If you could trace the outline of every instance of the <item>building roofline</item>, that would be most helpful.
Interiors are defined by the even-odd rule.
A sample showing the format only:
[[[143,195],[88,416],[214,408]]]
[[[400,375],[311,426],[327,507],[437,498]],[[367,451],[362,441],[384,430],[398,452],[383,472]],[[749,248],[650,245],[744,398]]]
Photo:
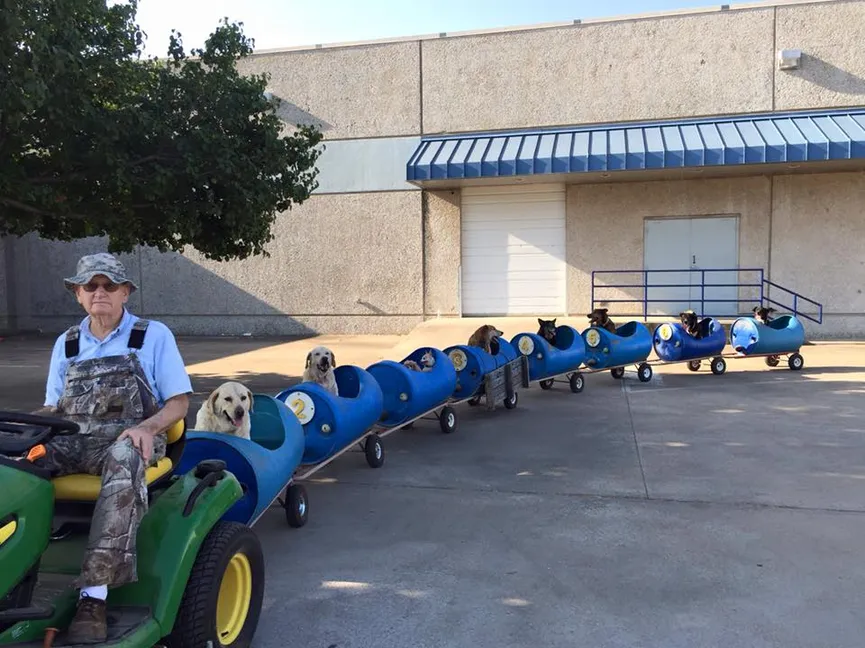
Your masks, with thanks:
[[[359,47],[434,40],[548,30],[577,26],[636,21],[729,12],[765,9],[803,5],[814,5],[844,2],[859,2],[863,0],[764,0],[762,1],[727,4],[606,17],[602,17],[494,28],[449,32],[433,33],[376,39],[315,44],[255,50],[250,56],[260,56],[276,54]]]

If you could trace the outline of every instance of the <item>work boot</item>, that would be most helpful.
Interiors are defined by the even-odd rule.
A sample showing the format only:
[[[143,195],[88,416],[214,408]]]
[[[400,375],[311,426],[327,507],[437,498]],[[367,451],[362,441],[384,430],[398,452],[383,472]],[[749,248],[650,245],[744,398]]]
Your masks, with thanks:
[[[84,595],[78,601],[76,614],[67,630],[67,644],[79,644],[102,643],[107,639],[107,627],[106,604],[103,600]]]

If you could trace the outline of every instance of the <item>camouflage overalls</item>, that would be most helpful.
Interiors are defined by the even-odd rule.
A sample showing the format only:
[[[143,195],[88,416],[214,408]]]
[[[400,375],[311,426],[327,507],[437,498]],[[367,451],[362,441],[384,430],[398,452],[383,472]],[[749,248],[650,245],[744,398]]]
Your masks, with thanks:
[[[147,320],[136,320],[128,340],[129,353],[74,362],[78,352],[79,326],[70,327],[66,335],[66,357],[70,359],[66,370],[64,391],[58,402],[58,416],[79,423],[80,432],[75,435],[55,437],[46,447],[46,455],[36,464],[52,471],[53,476],[81,473],[101,475],[101,492],[95,506],[88,543],[80,575],[75,584],[80,587],[101,585],[116,586],[137,580],[136,557],[136,538],[139,525],[147,509],[148,501],[143,458],[128,438],[115,444],[118,435],[158,412],[157,401],[133,349],[141,349],[148,324]],[[153,439],[152,465],[166,454],[166,437],[162,433]]]

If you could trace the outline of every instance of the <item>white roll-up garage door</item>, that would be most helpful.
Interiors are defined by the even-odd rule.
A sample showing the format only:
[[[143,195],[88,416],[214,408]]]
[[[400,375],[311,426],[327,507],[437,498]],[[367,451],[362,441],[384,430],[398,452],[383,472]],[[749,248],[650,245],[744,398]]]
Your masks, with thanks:
[[[462,190],[461,204],[462,304],[464,315],[560,315],[566,313],[566,194],[564,185],[537,185],[509,187],[467,187]]]

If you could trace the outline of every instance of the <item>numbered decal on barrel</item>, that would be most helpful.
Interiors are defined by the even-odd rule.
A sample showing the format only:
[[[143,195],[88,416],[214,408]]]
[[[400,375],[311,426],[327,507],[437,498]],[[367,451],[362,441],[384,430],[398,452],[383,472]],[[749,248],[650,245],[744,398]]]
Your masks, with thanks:
[[[585,339],[586,343],[591,347],[597,347],[601,340],[600,333],[595,329],[590,329],[586,334]]]
[[[671,324],[665,323],[660,326],[659,331],[659,336],[662,341],[667,341],[671,339],[673,330]]]
[[[313,401],[310,396],[302,392],[292,392],[285,400],[286,403],[301,423],[305,425],[314,418],[315,408]]]
[[[463,370],[467,364],[467,359],[466,355],[464,351],[460,349],[453,349],[448,355],[449,358],[458,372]]]
[[[520,338],[518,343],[518,347],[521,353],[526,356],[530,355],[534,349],[534,343],[532,339],[528,336],[524,336]]]

